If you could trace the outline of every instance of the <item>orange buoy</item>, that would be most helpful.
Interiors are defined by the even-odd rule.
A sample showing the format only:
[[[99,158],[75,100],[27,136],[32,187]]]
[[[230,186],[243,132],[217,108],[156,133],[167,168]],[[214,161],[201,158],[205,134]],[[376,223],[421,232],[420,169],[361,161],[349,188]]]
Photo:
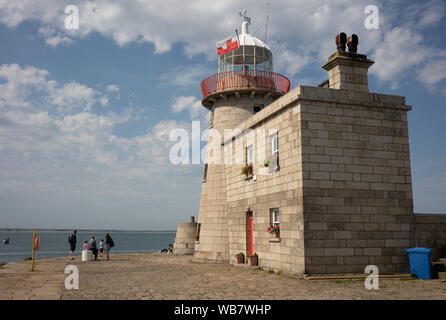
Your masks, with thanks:
[[[39,249],[39,239],[37,236],[35,239],[35,251],[38,251]]]

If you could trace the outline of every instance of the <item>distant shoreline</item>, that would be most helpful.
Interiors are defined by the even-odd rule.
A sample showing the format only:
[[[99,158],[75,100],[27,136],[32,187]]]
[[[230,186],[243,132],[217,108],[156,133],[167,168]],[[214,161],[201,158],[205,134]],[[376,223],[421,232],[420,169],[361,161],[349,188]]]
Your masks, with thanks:
[[[175,230],[140,230],[136,231],[130,230],[105,230],[99,229],[101,230],[89,230],[77,229],[78,233],[91,232],[99,232],[120,233],[174,233],[177,231]],[[57,230],[43,229],[38,229],[36,230],[40,233],[52,233],[73,232],[73,229],[61,230],[55,229]],[[33,229],[0,229],[0,232],[33,232]]]
[[[51,257],[40,257],[36,256],[35,259],[36,263],[46,262],[57,261],[65,258],[69,262],[69,255],[68,254],[64,255]],[[166,253],[162,253],[159,251],[152,252],[121,252],[117,253],[111,252],[110,256],[113,257],[113,256],[128,255],[151,255],[156,254],[169,255]],[[13,264],[31,263],[31,256],[23,259],[12,261],[0,261],[0,269],[7,266],[9,267]],[[82,254],[76,254],[72,256],[78,261],[82,261]],[[104,254],[104,258],[99,259],[98,261],[104,260],[105,256]]]

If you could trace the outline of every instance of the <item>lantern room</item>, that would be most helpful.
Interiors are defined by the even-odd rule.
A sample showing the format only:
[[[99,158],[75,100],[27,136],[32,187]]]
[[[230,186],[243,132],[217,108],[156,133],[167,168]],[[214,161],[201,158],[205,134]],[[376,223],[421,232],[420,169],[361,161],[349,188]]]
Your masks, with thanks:
[[[249,21],[244,21],[242,25],[242,34],[237,35],[238,47],[236,50],[220,55],[218,61],[218,71],[219,73],[231,71],[242,70],[273,71],[273,62],[271,50],[264,42],[249,34]]]
[[[270,49],[264,42],[249,34],[249,30],[250,18],[246,16],[246,9],[240,14],[243,19],[241,35],[237,32],[231,37],[217,43],[218,61],[218,73],[208,77],[202,81],[201,86],[203,97],[202,105],[210,110],[218,99],[225,98],[233,94],[237,96],[248,93],[252,98],[256,94],[263,94],[267,97],[277,98],[284,94],[288,93],[290,86],[290,81],[282,75],[273,72],[273,57]]]

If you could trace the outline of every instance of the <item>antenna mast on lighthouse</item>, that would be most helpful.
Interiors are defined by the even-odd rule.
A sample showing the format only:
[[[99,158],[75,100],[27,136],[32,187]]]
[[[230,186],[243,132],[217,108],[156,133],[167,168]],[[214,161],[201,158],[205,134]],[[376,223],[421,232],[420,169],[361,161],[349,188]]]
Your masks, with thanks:
[[[267,1],[267,10],[266,25],[265,34],[264,41],[266,45],[267,42],[267,34],[268,30],[269,14],[269,4]]]

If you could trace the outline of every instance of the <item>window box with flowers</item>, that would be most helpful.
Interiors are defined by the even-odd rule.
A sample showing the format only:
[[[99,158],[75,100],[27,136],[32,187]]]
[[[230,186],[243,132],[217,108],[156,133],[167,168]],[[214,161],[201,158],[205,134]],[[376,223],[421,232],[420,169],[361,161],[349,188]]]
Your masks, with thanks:
[[[267,228],[267,232],[268,232],[271,238],[280,238],[280,227],[278,226],[271,226]]]
[[[240,252],[241,253],[236,254],[235,258],[236,258],[235,260],[236,264],[243,264],[244,262],[244,257],[245,257],[244,253]]]
[[[264,166],[269,169],[268,170],[269,174],[273,174],[277,172],[279,169],[279,136],[277,131],[272,134],[271,134],[269,138],[270,140],[270,154],[268,158],[264,161]]]
[[[279,169],[278,159],[279,159],[278,155],[274,155],[269,157],[264,161],[264,167],[268,168],[268,170],[269,174],[273,174],[277,172]]]
[[[274,208],[270,209],[270,226],[269,226],[266,231],[270,236],[270,242],[280,242],[280,212],[279,208]]]
[[[247,165],[242,168],[241,174],[245,174],[247,179],[252,178],[253,176],[253,166],[251,165]]]
[[[246,175],[246,179],[250,179],[253,178],[253,174],[254,154],[254,147],[255,146],[251,145],[246,148],[246,164],[242,169],[242,174],[244,174]]]
[[[248,266],[258,266],[258,255],[254,252],[251,256],[247,257]]]

